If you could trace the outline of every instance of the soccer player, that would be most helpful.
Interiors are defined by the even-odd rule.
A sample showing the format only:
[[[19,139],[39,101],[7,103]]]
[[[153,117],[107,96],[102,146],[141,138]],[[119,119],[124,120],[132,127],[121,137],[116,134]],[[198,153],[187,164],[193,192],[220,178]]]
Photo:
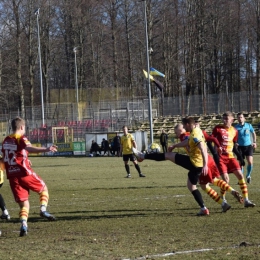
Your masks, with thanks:
[[[7,209],[6,206],[3,196],[0,193],[0,207],[2,211],[1,219],[11,220],[9,219],[11,218]],[[4,173],[1,165],[0,174],[0,188],[1,188],[4,182]],[[2,157],[3,156],[0,156],[0,160]]]
[[[213,136],[212,135],[208,135],[206,131],[204,130],[202,130],[203,133],[208,147],[213,157],[216,164],[217,165],[219,165],[219,159],[218,150],[220,147],[219,141]],[[233,149],[233,153],[237,156],[237,160],[238,160],[241,166],[242,166],[245,164],[242,155],[238,150],[236,146],[234,146]],[[196,127],[200,127],[200,125],[198,121],[195,121],[195,123]],[[212,146],[212,142],[214,143],[214,147]]]
[[[222,179],[229,183],[229,173],[234,173],[238,180],[240,188],[242,192],[244,199],[244,207],[253,207],[256,205],[248,199],[248,192],[247,185],[244,179],[243,172],[242,174],[241,168],[238,162],[234,157],[233,152],[233,148],[235,149],[234,143],[236,143],[238,138],[238,132],[232,125],[234,118],[231,112],[228,111],[223,114],[223,124],[220,124],[214,127],[212,135],[217,138],[220,144],[219,153],[219,166],[218,164],[219,169]],[[221,190],[222,197],[225,201],[225,190]]]
[[[28,153],[56,152],[58,148],[54,145],[47,148],[43,147],[33,147],[30,142],[24,135],[26,130],[25,122],[21,117],[17,117],[12,120],[11,125],[13,133],[5,138],[2,145],[3,162],[4,162],[6,173],[9,180],[10,186],[16,202],[19,204],[20,210],[20,219],[21,225],[20,232],[20,236],[25,236],[27,233],[27,223],[30,205],[29,202],[29,191],[31,190],[39,194],[40,204],[40,216],[51,221],[56,218],[48,212],[46,210],[49,198],[49,195],[47,187],[43,180],[35,173],[31,167],[31,164],[28,158]]]
[[[120,143],[121,141],[120,154],[124,155],[123,156],[123,159],[125,167],[127,174],[126,178],[131,178],[130,170],[129,163],[128,165],[129,160],[133,162],[135,167],[139,174],[139,177],[145,177],[145,175],[141,173],[141,171],[137,161],[133,153],[132,148],[137,148],[137,144],[136,143],[133,135],[129,133],[128,134],[128,130],[127,126],[123,126],[123,133],[124,133],[121,137]]]
[[[238,133],[238,139],[237,143],[238,145],[238,149],[244,160],[246,157],[247,163],[247,176],[246,174],[247,183],[251,184],[251,175],[253,167],[253,154],[254,148],[255,150],[257,146],[256,143],[256,134],[253,127],[250,123],[245,122],[245,118],[243,114],[244,113],[239,113],[238,112],[237,117],[239,123],[234,127],[237,129]],[[251,140],[251,134],[253,138],[253,143]],[[243,169],[242,167],[242,171],[243,173]]]
[[[208,156],[205,142],[203,133],[200,129],[195,127],[195,120],[191,117],[187,117],[182,120],[183,125],[186,130],[190,132],[190,137],[180,143],[170,146],[167,153],[149,154],[144,154],[134,149],[133,150],[137,157],[141,161],[144,159],[156,160],[157,161],[169,160],[186,169],[189,170],[188,175],[187,186],[196,201],[200,207],[200,211],[197,215],[203,216],[204,215],[209,215],[209,211],[205,205],[202,196],[200,192],[197,188],[197,184],[201,175],[206,176],[209,170],[208,167]],[[188,147],[189,151],[188,155],[171,152],[174,148],[178,147]]]
[[[199,181],[199,183],[202,189],[215,201],[221,205],[223,213],[224,212],[225,212],[231,208],[231,206],[221,198],[217,192],[209,186],[209,183],[219,187],[223,190],[228,191],[232,194],[239,203],[243,203],[243,199],[237,191],[235,190],[228,184],[224,181],[220,179],[220,174],[218,169],[212,157],[208,154],[208,165],[209,171],[207,175],[205,176],[200,176]],[[186,131],[182,124],[177,124],[174,129],[176,136],[181,140],[179,141],[183,141],[189,138],[190,134],[190,133]],[[216,144],[215,145],[219,146],[219,143],[214,137],[208,138],[209,136],[206,132],[202,130],[202,132],[204,136],[206,141],[212,141]],[[184,147],[185,151],[186,149],[187,154],[189,154],[189,147]],[[198,127],[197,123],[195,123],[195,126]]]
[[[213,157],[216,164],[218,165],[219,161],[219,157],[217,151],[213,148],[215,147],[219,148],[220,146],[220,145],[217,139],[214,137],[210,135],[208,135],[208,133],[204,130],[202,130],[203,134],[204,134],[205,140],[207,144],[208,148],[210,151]],[[195,126],[200,128],[200,124],[199,121],[195,121]],[[212,146],[212,142],[214,143],[214,147]]]

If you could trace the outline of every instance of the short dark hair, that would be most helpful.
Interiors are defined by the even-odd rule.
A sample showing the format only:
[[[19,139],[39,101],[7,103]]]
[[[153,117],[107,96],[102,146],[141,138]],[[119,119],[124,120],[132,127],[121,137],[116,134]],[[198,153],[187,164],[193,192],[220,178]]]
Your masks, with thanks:
[[[186,117],[182,119],[182,123],[185,124],[195,124],[195,121],[193,117]]]
[[[13,119],[11,123],[12,131],[14,131],[14,132],[19,129],[22,125],[25,125],[25,120],[20,117],[17,117]]]
[[[228,116],[234,117],[233,113],[231,111],[227,111],[221,116],[225,117],[223,116],[230,117]]]
[[[241,112],[239,112],[238,114],[237,112],[237,117],[241,115],[243,116],[245,115]]]

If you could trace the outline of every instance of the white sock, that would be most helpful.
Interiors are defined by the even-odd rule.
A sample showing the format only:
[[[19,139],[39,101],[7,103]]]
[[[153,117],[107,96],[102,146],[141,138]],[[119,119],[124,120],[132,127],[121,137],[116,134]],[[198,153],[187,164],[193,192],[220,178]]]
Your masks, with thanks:
[[[46,206],[45,205],[41,205],[40,211],[41,210],[42,212],[46,211]]]
[[[22,220],[21,223],[22,225],[27,227],[27,221],[26,220]]]

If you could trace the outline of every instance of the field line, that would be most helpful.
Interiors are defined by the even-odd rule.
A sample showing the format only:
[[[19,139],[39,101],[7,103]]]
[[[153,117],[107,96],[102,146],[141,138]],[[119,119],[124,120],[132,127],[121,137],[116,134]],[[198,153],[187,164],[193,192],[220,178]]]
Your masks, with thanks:
[[[147,259],[160,258],[170,256],[185,254],[194,253],[204,252],[216,250],[219,250],[231,248],[235,248],[238,246],[231,246],[233,247],[229,247],[223,248],[224,247],[217,248],[199,249],[184,251],[179,251],[167,253],[158,254],[152,255],[148,255],[140,257],[134,258],[124,258],[121,260],[143,260]]]

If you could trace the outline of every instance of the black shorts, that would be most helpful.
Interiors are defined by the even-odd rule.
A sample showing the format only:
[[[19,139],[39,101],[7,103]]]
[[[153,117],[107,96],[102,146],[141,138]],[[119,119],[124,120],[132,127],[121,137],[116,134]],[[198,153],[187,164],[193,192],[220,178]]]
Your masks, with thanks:
[[[253,146],[251,145],[247,146],[238,146],[238,149],[241,154],[243,158],[244,160],[246,156],[253,156]]]
[[[123,155],[123,160],[124,162],[128,162],[129,160],[132,161],[136,161],[136,156],[135,158],[134,154],[125,154],[127,155]]]
[[[195,185],[197,184],[202,171],[202,167],[195,167],[191,162],[189,156],[177,153],[175,157],[175,163],[180,166],[188,170],[189,170],[188,175],[188,177],[190,181],[193,185]]]

